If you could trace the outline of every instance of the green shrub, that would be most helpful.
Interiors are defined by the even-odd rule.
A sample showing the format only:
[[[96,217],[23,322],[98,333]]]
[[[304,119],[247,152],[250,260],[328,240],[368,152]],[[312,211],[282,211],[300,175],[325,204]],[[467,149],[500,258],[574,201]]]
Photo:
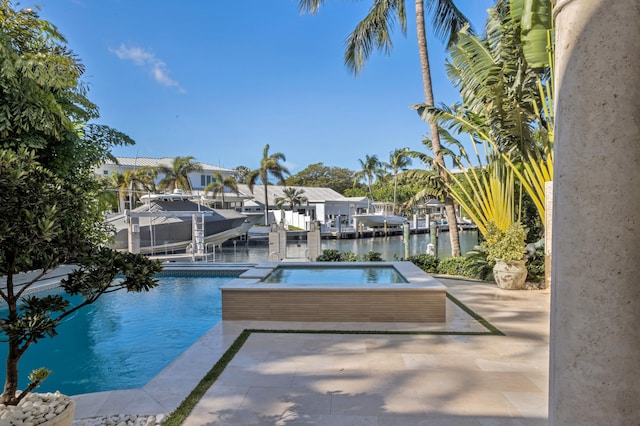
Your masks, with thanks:
[[[333,249],[325,249],[319,257],[315,260],[322,262],[337,262],[342,261],[351,262],[355,262],[359,261],[359,256],[352,252],[341,252],[337,250]]]
[[[435,256],[426,254],[420,254],[418,255],[410,256],[409,260],[417,266],[424,271],[428,273],[436,273],[438,268],[439,259]]]
[[[527,270],[528,272],[527,281],[532,282],[538,282],[544,281],[545,277],[545,259],[544,246],[545,245],[541,244],[535,247],[535,253],[528,256],[528,260],[526,264]]]
[[[356,253],[350,252],[343,252],[341,255],[341,261],[350,262],[357,262],[360,260],[358,255]]]
[[[369,251],[369,252],[363,255],[363,261],[368,261],[372,262],[377,261],[384,261],[384,260],[381,255],[381,253],[373,251]]]
[[[328,262],[334,262],[341,261],[342,257],[341,253],[337,250],[333,249],[325,249],[320,256],[316,259],[317,261]]]
[[[437,267],[437,273],[449,275],[456,275],[470,277],[471,273],[469,269],[472,261],[469,258],[460,256],[461,257],[445,257],[440,260]]]
[[[473,250],[467,252],[465,256],[469,261],[468,269],[469,277],[487,281],[493,281],[493,268],[495,264],[495,261],[488,260],[487,255],[482,246],[476,245]]]

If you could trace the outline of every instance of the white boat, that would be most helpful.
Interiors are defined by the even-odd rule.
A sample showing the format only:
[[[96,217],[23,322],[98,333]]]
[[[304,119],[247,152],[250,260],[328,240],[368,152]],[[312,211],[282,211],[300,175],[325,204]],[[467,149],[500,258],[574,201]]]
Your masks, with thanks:
[[[369,227],[378,227],[391,226],[399,226],[408,222],[406,217],[393,214],[393,203],[389,202],[373,202],[371,205],[374,211],[370,213],[352,215],[357,225],[362,224]]]
[[[211,208],[192,200],[193,196],[175,193],[173,194],[153,194],[142,197],[145,204],[132,210],[107,219],[106,223],[114,227],[116,232],[113,243],[112,248],[119,250],[127,250],[129,246],[129,221],[133,219],[139,221],[135,231],[139,234],[140,246],[140,253],[153,253],[185,250],[196,240],[194,235],[201,231],[202,238],[198,239],[198,243],[204,245],[218,245],[228,240],[239,236],[246,232],[251,225],[247,223],[247,217],[233,210]]]

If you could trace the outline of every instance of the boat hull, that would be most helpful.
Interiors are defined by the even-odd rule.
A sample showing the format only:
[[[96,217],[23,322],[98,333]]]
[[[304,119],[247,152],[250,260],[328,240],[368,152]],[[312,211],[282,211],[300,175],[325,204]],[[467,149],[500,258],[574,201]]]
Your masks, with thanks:
[[[386,222],[386,226],[399,226],[409,222],[406,218],[402,216],[390,215],[366,214],[359,215],[355,215],[353,216],[356,220],[358,224],[362,224],[369,227],[384,227]]]
[[[140,253],[152,253],[184,250],[193,242],[193,224],[191,211],[195,217],[204,217],[204,244],[220,244],[229,239],[237,237],[246,231],[246,216],[232,210],[214,210],[190,201],[154,201],[151,206],[145,206],[134,209],[135,213],[147,215],[138,217],[139,227]],[[112,248],[119,250],[128,250],[129,242],[129,227],[125,215],[121,215],[107,221],[108,224],[113,226],[116,232],[113,241]],[[176,214],[172,217],[172,212]]]

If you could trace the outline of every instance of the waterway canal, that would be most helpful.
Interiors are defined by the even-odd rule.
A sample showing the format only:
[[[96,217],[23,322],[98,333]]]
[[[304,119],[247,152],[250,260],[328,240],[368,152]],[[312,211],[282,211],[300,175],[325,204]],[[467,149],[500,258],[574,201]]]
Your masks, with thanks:
[[[335,249],[342,252],[352,252],[362,256],[370,251],[379,252],[384,260],[390,261],[404,258],[404,244],[402,235],[395,236],[351,239],[332,239],[322,240],[321,249]],[[261,262],[268,261],[269,255],[267,241],[257,242],[236,241],[227,243],[222,247],[216,250],[215,262]],[[413,255],[425,253],[430,242],[430,234],[411,234],[409,242],[409,254]],[[468,230],[460,232],[460,242],[462,254],[471,249],[478,243],[478,230]],[[287,258],[305,257],[306,241],[289,241],[287,248]],[[449,232],[441,232],[438,239],[438,254],[440,258],[451,254]]]

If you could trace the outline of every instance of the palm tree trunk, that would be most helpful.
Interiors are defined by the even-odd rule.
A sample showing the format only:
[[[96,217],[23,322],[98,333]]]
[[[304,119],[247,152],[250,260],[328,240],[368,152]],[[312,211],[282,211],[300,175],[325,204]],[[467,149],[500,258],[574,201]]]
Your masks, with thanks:
[[[457,223],[453,201],[448,192],[449,177],[445,171],[445,165],[442,153],[437,123],[433,122],[429,124],[432,143],[434,167],[445,184],[444,204],[449,226],[449,232],[451,243],[452,256],[460,256],[460,247]],[[425,97],[425,103],[429,106],[434,106],[434,100],[428,55],[424,16],[424,7],[423,0],[416,0],[416,26],[419,52]]]
[[[394,184],[393,203],[393,214],[396,214],[396,209],[397,191],[397,174],[394,174]]]
[[[264,199],[265,203],[264,212],[264,221],[265,225],[268,225],[268,211],[269,207],[268,200],[268,184],[266,180],[266,178],[264,178],[264,193],[265,191]]]

